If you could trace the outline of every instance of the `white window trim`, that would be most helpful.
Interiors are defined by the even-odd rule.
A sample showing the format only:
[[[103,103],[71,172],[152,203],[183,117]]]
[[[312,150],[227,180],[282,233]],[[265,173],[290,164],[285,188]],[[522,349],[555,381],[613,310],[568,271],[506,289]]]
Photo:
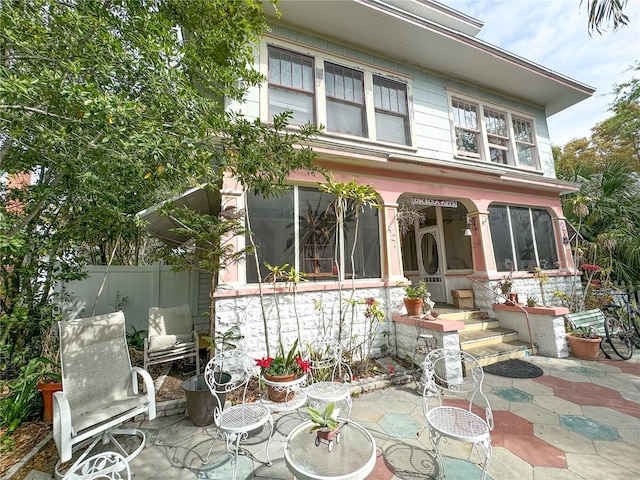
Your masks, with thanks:
[[[324,76],[324,61],[363,72],[364,76],[364,100],[365,104],[367,136],[362,137],[333,131],[324,131],[325,136],[343,139],[360,143],[364,142],[402,150],[416,151],[417,145],[412,101],[413,97],[413,78],[393,72],[386,71],[377,66],[369,65],[365,63],[357,63],[344,57],[319,50],[315,50],[303,45],[268,36],[264,36],[261,42],[259,61],[260,72],[265,76],[265,82],[260,91],[260,118],[269,120],[268,78],[269,68],[268,51],[269,47],[279,48],[310,57],[314,60],[315,87],[314,106],[316,114],[316,125],[327,125],[326,96]],[[378,140],[376,136],[375,111],[373,92],[373,74],[387,79],[406,84],[406,97],[408,113],[409,131],[409,144],[404,144]]]
[[[516,109],[447,89],[447,104],[450,123],[453,152],[454,157],[459,159],[484,162],[492,165],[537,171],[541,170],[539,153],[540,143],[536,130],[536,117]],[[455,132],[456,125],[454,119],[452,105],[453,99],[477,105],[478,125],[480,129],[479,148],[479,158],[469,155],[461,155],[457,153],[457,148]],[[484,109],[506,114],[507,125],[509,138],[508,161],[507,165],[491,162],[488,138],[488,133],[486,127]],[[533,142],[533,155],[534,167],[517,164],[517,147],[513,125],[513,118],[531,122]]]

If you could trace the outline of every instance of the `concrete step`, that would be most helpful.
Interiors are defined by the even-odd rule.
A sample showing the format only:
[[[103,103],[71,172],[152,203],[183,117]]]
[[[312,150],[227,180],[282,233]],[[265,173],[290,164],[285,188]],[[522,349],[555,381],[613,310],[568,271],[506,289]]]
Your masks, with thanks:
[[[461,310],[453,309],[449,310],[445,309],[434,309],[434,311],[438,313],[438,319],[443,320],[455,320],[468,322],[478,321],[489,318],[487,313],[479,311],[471,310]]]
[[[476,358],[482,366],[484,366],[511,359],[523,358],[527,356],[534,355],[536,351],[532,351],[530,344],[518,341],[509,341],[511,342],[498,343],[481,346],[463,347],[463,350]]]
[[[494,344],[517,341],[518,335],[516,331],[498,327],[479,330],[474,329],[472,330],[465,329],[459,332],[460,342],[463,349],[476,347],[480,347]]]

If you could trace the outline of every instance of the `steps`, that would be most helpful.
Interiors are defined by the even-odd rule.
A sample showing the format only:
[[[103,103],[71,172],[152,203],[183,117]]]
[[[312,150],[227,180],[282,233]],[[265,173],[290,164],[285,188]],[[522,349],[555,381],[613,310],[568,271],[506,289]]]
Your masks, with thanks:
[[[465,322],[465,328],[459,334],[461,349],[475,357],[484,366],[510,359],[519,358],[535,354],[528,343],[519,341],[517,332],[500,327],[499,322],[494,319],[490,319],[485,312],[469,311],[454,311],[440,314],[438,318],[443,320],[447,319]]]

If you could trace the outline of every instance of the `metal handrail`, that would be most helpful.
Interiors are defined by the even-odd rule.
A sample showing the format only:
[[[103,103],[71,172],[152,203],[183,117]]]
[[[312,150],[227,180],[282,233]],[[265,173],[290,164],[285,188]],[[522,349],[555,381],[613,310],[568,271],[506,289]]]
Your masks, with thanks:
[[[512,302],[514,306],[520,309],[524,313],[526,321],[530,342],[531,349],[534,354],[536,350],[530,325],[529,316],[527,311],[520,305]],[[506,300],[510,298],[503,293],[499,293],[487,286],[482,282],[474,278],[473,275],[467,275],[468,280],[469,279],[483,288]]]

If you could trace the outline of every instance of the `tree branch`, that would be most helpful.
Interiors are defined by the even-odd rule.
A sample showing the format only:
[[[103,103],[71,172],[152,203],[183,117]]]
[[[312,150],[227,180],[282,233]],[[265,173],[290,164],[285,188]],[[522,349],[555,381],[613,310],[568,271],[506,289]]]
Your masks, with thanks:
[[[75,121],[75,119],[54,114],[37,108],[25,106],[17,105],[0,105],[0,109],[9,110],[22,110],[40,114],[51,117],[69,121]]]

